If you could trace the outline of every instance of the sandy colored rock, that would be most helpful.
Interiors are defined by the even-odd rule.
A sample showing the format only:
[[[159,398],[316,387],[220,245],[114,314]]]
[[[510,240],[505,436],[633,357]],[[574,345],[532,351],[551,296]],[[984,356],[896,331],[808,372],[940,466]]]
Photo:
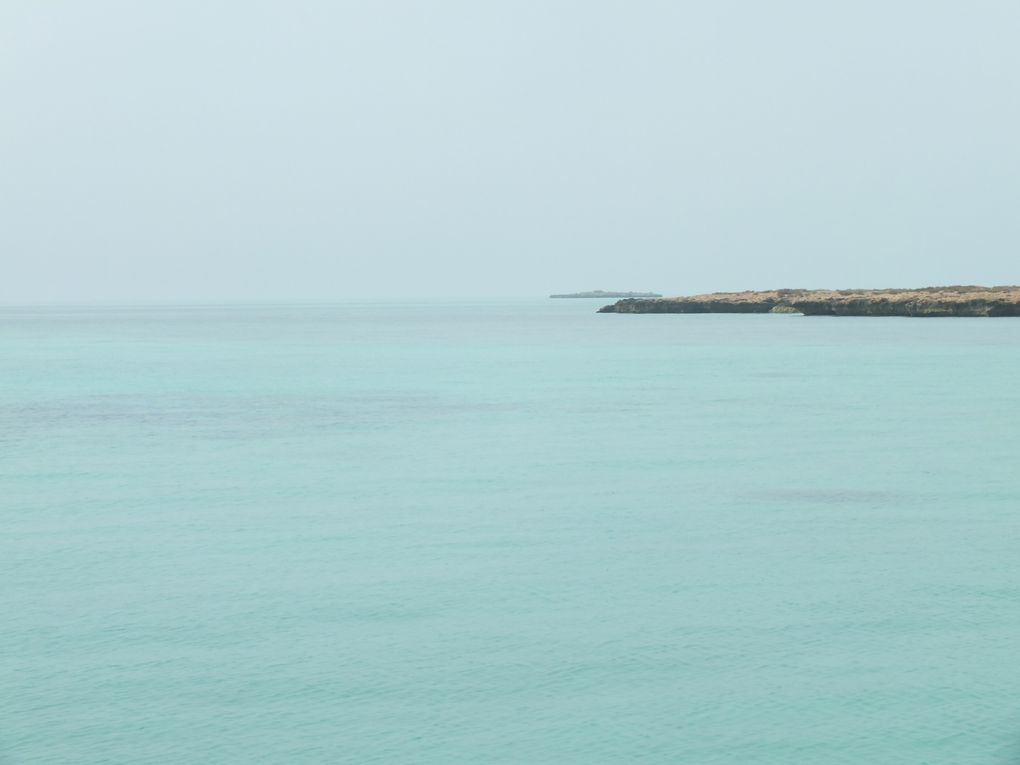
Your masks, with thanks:
[[[949,286],[914,289],[844,290],[813,290],[789,289],[720,293],[653,299],[626,299],[601,308],[599,313],[762,313],[795,311],[809,316],[827,315],[836,316],[988,317],[1020,316],[1020,286],[983,287],[979,286]]]

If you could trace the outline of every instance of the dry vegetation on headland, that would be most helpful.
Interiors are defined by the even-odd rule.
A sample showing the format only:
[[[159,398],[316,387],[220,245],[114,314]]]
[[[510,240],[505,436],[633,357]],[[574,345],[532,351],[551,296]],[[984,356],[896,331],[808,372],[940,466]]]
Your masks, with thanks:
[[[684,297],[672,297],[652,299],[625,299],[599,309],[600,313],[782,313],[798,312],[805,315],[951,317],[956,316],[1020,316],[1020,286],[981,287],[977,286],[947,286],[915,289],[841,290],[814,290],[788,289],[726,293],[713,293]]]

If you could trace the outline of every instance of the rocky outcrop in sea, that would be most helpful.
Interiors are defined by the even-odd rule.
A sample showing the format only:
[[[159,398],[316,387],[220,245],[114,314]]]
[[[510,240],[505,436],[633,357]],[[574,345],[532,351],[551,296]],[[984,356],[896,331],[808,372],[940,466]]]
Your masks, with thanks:
[[[1020,286],[981,287],[977,286],[951,286],[914,289],[848,290],[816,290],[788,289],[705,294],[692,296],[649,299],[625,299],[599,309],[599,313],[787,313],[794,312],[811,316],[995,317],[1020,316]]]

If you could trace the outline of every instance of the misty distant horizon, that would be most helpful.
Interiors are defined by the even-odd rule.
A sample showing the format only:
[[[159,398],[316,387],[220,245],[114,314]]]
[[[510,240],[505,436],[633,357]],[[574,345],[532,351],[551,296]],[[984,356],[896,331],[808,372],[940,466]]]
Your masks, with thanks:
[[[0,124],[2,304],[328,301],[387,298],[508,298],[597,289],[678,294],[781,288],[865,288],[1019,284],[1020,105],[1014,97],[1020,77],[1020,5],[985,0],[966,5],[864,2],[838,8],[791,0],[761,7],[740,3],[611,2],[374,4],[321,1],[155,5],[106,0],[85,4],[10,2],[0,8],[0,90],[8,115]]]
[[[547,300],[554,295],[563,296],[559,293],[605,291],[607,296],[586,296],[574,299],[596,303],[601,299],[612,302],[617,299],[611,296],[616,293],[659,293],[665,298],[715,293],[764,292],[780,290],[830,290],[834,291],[901,290],[963,286],[998,288],[1020,288],[1017,284],[907,285],[894,284],[845,287],[772,286],[736,289],[712,289],[677,291],[638,288],[608,289],[599,287],[557,291],[514,294],[410,294],[387,293],[356,295],[320,296],[266,296],[251,298],[239,296],[184,298],[165,297],[159,298],[119,298],[11,300],[1,304],[16,308],[47,307],[137,307],[281,305],[323,305],[364,302],[369,303],[393,300],[416,302],[446,302]]]

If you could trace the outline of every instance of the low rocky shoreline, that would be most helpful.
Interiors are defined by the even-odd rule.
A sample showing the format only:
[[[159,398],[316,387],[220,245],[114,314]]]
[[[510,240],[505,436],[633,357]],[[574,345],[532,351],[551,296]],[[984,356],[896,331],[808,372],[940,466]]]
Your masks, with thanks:
[[[625,299],[599,309],[599,313],[799,313],[810,316],[895,316],[918,317],[995,317],[1020,316],[1020,286],[981,287],[977,286],[950,286],[916,289],[846,290],[814,290],[788,289],[705,294],[692,296],[649,299]]]

